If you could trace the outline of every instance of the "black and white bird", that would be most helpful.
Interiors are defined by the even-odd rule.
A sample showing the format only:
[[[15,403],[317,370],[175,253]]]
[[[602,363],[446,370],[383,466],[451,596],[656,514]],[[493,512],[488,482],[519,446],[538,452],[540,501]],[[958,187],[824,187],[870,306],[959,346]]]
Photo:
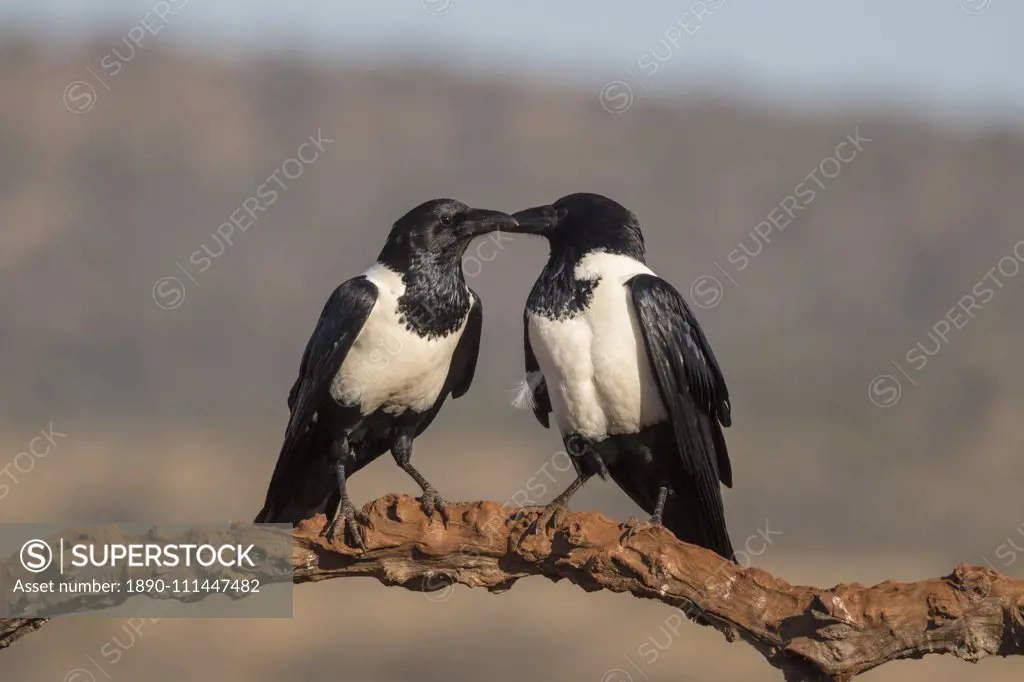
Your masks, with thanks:
[[[553,204],[513,213],[519,225],[512,231],[542,235],[550,241],[550,257],[527,300],[524,318],[526,379],[516,400],[519,407],[529,406],[547,429],[551,412],[574,464],[578,479],[547,507],[551,513],[565,509],[571,496],[593,475],[609,476],[651,517],[650,524],[663,524],[683,541],[706,547],[731,560],[735,557],[727,531],[719,483],[732,487],[731,466],[722,430],[731,424],[729,392],[710,345],[682,295],[645,265],[645,242],[636,216],[617,202],[599,195],[582,193],[565,196]]]
[[[423,488],[422,504],[429,517],[436,509],[447,524],[446,502],[411,463],[413,440],[429,426],[449,394],[458,399],[468,391],[476,368],[482,325],[481,299],[466,284],[461,261],[468,245],[478,235],[511,228],[516,222],[503,212],[470,208],[454,199],[437,199],[418,205],[395,223],[375,264],[364,273],[340,285],[328,299],[302,357],[298,377],[288,396],[290,416],[280,454],[261,510],[254,521],[294,523],[326,509],[330,519],[323,532],[332,541],[342,520],[352,544],[363,545],[356,520],[365,522],[365,515],[352,505],[346,489],[347,478],[390,449],[397,463]]]

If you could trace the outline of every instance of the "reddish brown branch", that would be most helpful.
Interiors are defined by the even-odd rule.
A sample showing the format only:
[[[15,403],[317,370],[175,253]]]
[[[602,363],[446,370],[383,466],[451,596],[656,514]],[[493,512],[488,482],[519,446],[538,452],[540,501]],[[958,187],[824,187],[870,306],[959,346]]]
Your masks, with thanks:
[[[38,629],[44,625],[50,619],[40,618],[14,618],[10,619],[0,619],[0,649],[4,649],[14,642],[25,635]]]
[[[367,549],[364,553],[341,545],[327,546],[319,536],[324,520],[322,516],[307,521],[295,531],[293,557],[295,583],[359,575],[416,591],[451,589],[454,583],[501,592],[528,575],[543,575],[554,581],[566,579],[588,591],[605,589],[657,600],[682,609],[693,621],[716,628],[731,641],[740,638],[752,645],[790,680],[846,680],[889,661],[929,654],[949,654],[971,662],[992,655],[1024,655],[1024,581],[1013,580],[985,568],[961,565],[949,576],[912,583],[886,582],[869,588],[855,583],[824,589],[792,585],[757,568],[740,568],[703,549],[680,542],[665,529],[650,529],[623,540],[622,526],[598,513],[569,513],[555,526],[534,534],[526,530],[538,512],[533,509],[516,519],[515,510],[488,501],[451,506],[451,526],[446,530],[438,519],[429,522],[413,497],[388,495],[367,505],[371,520],[365,534]],[[0,648],[42,625],[45,619],[0,620]]]

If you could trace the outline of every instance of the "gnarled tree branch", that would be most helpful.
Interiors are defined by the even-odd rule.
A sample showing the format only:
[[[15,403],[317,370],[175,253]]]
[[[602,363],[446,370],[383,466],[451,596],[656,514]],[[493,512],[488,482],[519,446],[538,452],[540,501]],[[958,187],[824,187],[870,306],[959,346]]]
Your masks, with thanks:
[[[44,618],[13,618],[9,619],[0,619],[0,649],[6,648],[15,641],[43,626],[49,620]]]
[[[415,497],[388,495],[367,505],[370,521],[365,533],[365,552],[337,543],[330,547],[319,535],[324,522],[322,515],[295,528],[293,553],[294,583],[349,576],[371,576],[386,584],[423,592],[450,589],[456,584],[503,592],[524,576],[543,575],[554,581],[566,579],[588,591],[604,589],[659,601],[680,609],[692,621],[718,629],[731,641],[743,638],[791,680],[846,680],[889,661],[945,653],[972,662],[991,655],[1024,655],[1024,581],[1013,580],[986,568],[960,565],[948,576],[912,583],[885,582],[868,588],[854,582],[825,589],[792,585],[757,568],[741,568],[706,550],[680,542],[667,530],[653,527],[625,538],[621,525],[598,513],[567,513],[553,525],[530,529],[540,512],[534,508],[523,513],[489,501],[450,506],[451,527],[426,518]],[[13,619],[0,621],[0,649],[42,625],[46,619]]]

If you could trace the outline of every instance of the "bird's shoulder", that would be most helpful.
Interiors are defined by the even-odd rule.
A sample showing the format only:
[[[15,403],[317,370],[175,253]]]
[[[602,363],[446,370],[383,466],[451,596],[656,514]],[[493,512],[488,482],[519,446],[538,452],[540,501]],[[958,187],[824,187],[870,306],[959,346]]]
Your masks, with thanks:
[[[482,300],[478,294],[472,288],[467,286],[471,307],[482,306]]]
[[[364,274],[349,279],[336,287],[325,303],[306,348],[300,370],[300,378],[312,356],[323,353],[336,344],[338,338],[354,327],[361,327],[374,307],[379,295],[379,287]]]
[[[628,283],[640,326],[646,338],[655,342],[650,344],[651,348],[663,353],[673,353],[682,358],[688,380],[697,394],[703,397],[705,403],[714,410],[724,426],[729,426],[731,422],[731,408],[728,391],[723,374],[707,337],[685,299],[669,282],[655,275],[640,274],[630,279]]]
[[[475,334],[478,338],[482,330],[482,324],[483,306],[481,297],[471,288],[467,286],[466,288],[467,292],[468,306],[464,315],[461,327],[461,332]]]
[[[642,324],[656,327],[667,332],[671,331],[670,337],[682,340],[690,351],[703,358],[706,350],[700,346],[706,344],[700,325],[683,296],[678,292],[672,284],[652,272],[638,274],[627,279],[625,284],[629,291]]]
[[[336,370],[352,342],[369,317],[376,304],[378,296],[378,287],[363,274],[350,279],[337,286],[325,303],[301,358],[298,376],[289,393],[288,406],[293,410],[303,386],[320,374]],[[339,346],[344,346],[338,354]]]
[[[348,280],[337,286],[326,302],[317,326],[325,330],[336,330],[340,327],[346,327],[354,323],[362,323],[375,304],[381,293],[381,287],[364,273]]]

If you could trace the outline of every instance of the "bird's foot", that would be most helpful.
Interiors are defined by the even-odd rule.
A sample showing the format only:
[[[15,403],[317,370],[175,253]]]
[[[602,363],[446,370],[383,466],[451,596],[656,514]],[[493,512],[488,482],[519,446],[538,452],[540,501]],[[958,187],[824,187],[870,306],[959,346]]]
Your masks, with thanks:
[[[519,542],[520,546],[527,537],[541,533],[542,529],[546,531],[557,527],[561,525],[568,511],[568,505],[566,502],[556,501],[542,508],[540,512],[527,528],[522,535]]]
[[[445,528],[448,528],[450,524],[450,517],[447,503],[437,492],[434,488],[429,487],[424,490],[423,495],[419,498],[421,503],[422,508],[429,521],[433,520],[435,511],[438,513]]]
[[[510,514],[509,519],[514,523],[519,523],[534,513],[542,513],[546,508],[540,505],[532,505],[517,508]]]
[[[370,521],[369,515],[354,506],[349,500],[345,499],[338,506],[329,522],[325,526],[320,535],[326,538],[327,542],[334,544],[339,525],[344,521],[344,542],[350,546],[366,550],[361,530],[360,525],[367,526]]]
[[[621,526],[623,533],[620,537],[620,543],[625,541],[641,532],[654,528],[663,526],[661,519],[657,516],[653,516],[647,520],[641,520],[636,517],[631,517],[624,523]]]

